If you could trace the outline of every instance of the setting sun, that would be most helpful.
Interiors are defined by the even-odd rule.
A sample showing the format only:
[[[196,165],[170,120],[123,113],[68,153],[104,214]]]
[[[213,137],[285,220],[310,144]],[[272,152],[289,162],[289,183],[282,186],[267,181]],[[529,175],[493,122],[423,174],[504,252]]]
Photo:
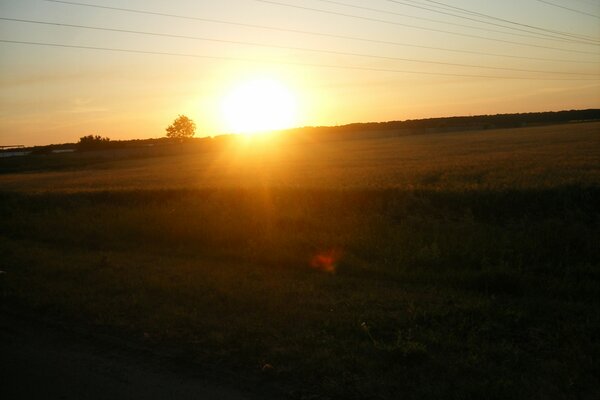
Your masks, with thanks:
[[[251,134],[291,127],[297,123],[297,106],[296,99],[292,92],[281,83],[275,80],[267,79],[257,79],[246,82],[235,88],[224,98],[221,108],[225,125],[233,133]]]

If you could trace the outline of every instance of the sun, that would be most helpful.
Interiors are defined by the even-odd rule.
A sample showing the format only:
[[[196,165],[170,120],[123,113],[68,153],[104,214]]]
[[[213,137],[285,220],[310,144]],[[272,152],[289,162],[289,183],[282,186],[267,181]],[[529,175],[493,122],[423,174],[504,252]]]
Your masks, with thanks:
[[[224,122],[229,132],[250,135],[258,133],[288,128],[295,126],[297,121],[297,104],[295,96],[285,85],[278,81],[270,79],[256,79],[242,83],[230,92],[223,100],[221,109]]]

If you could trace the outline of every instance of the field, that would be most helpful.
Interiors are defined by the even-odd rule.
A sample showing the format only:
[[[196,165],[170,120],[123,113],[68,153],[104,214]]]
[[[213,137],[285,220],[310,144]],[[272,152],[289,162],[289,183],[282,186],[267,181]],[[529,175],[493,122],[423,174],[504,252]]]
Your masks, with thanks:
[[[421,135],[379,139],[326,142],[306,142],[272,138],[242,140],[208,151],[192,151],[183,145],[165,153],[153,148],[137,154],[119,152],[41,156],[0,159],[0,271],[0,290],[3,306],[33,316],[115,335],[168,354],[232,385],[250,387],[258,394],[295,399],[499,399],[596,398],[600,361],[600,122],[540,127]]]

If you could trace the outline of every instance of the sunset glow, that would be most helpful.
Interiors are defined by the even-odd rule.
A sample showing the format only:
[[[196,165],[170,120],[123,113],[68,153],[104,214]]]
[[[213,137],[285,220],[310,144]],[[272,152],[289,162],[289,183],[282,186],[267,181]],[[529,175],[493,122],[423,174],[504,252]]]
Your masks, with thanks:
[[[600,104],[600,63],[597,2],[578,0],[578,12],[571,11],[568,0],[560,0],[567,9],[540,2],[456,0],[445,6],[432,2],[339,2],[314,1],[309,3],[232,0],[226,2],[140,1],[87,1],[0,1],[2,32],[0,42],[3,94],[0,98],[0,140],[1,144],[38,145],[76,142],[79,137],[93,132],[117,140],[159,138],[176,115],[185,114],[197,124],[196,138],[241,132],[245,134],[291,127],[324,126],[442,117],[597,108]]]

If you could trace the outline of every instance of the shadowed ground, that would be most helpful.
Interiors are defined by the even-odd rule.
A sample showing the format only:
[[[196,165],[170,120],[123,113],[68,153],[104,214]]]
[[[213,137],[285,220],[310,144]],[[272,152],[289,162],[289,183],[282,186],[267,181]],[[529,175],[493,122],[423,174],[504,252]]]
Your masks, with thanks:
[[[1,311],[0,318],[0,373],[2,380],[0,395],[4,400],[19,399],[136,399],[197,399],[248,400],[252,398],[238,391],[215,385],[198,376],[184,371],[181,366],[174,367],[170,362],[152,356],[139,348],[129,348],[127,344],[106,338],[99,340],[95,337],[18,318]]]

